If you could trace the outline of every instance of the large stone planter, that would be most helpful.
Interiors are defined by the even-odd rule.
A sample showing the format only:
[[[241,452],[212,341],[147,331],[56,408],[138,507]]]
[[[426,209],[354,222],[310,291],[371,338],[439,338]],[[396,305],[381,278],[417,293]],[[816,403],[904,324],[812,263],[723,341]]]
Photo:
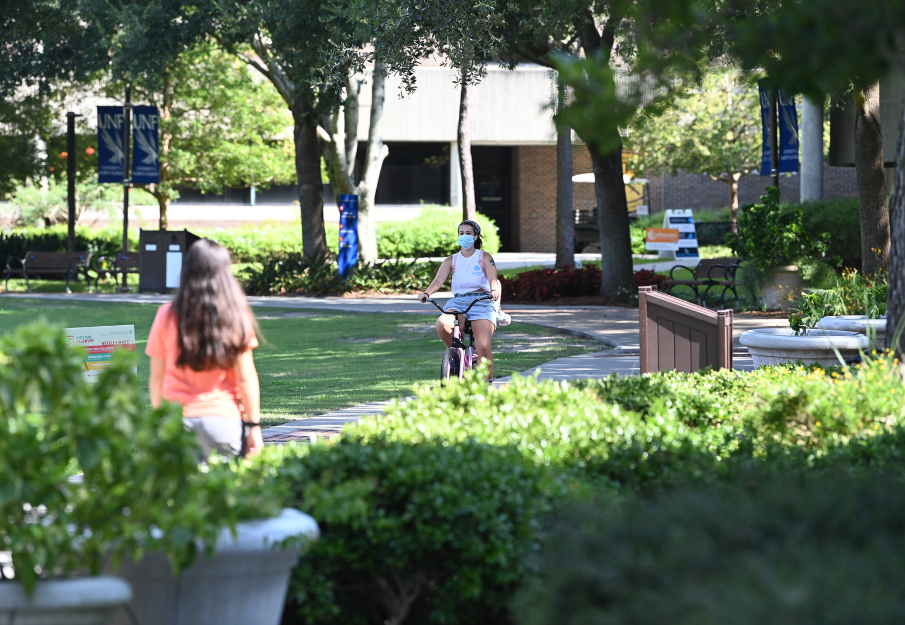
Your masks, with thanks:
[[[199,553],[194,563],[177,578],[173,576],[168,559],[159,554],[148,554],[139,563],[124,561],[116,573],[132,585],[134,597],[129,605],[139,625],[279,625],[291,571],[298,559],[300,544],[281,549],[280,544],[286,538],[301,536],[311,540],[318,538],[319,529],[313,518],[296,510],[285,509],[277,518],[239,523],[235,539],[227,529],[221,532],[214,555],[208,559]],[[121,610],[110,625],[137,625]]]
[[[825,330],[835,330],[859,333],[867,335],[872,341],[872,348],[882,348],[885,344],[887,325],[887,319],[884,317],[876,319],[869,319],[864,315],[846,315],[844,316],[828,316],[821,319],[817,324],[817,328]]]
[[[115,611],[133,597],[128,582],[114,577],[87,577],[38,582],[33,594],[28,596],[20,584],[13,582],[0,582],[0,625],[106,625]]]
[[[805,336],[795,336],[792,328],[766,328],[750,330],[742,334],[739,340],[742,345],[747,347],[756,367],[777,364],[793,363],[800,360],[806,364],[816,363],[827,366],[840,365],[841,363],[833,348],[839,353],[843,361],[858,356],[861,351],[869,350],[869,341],[865,335],[842,331],[824,330],[812,330]]]
[[[791,310],[794,306],[794,300],[798,299],[806,286],[798,272],[799,268],[795,265],[774,266],[770,272],[770,279],[760,286],[761,299],[768,310]]]

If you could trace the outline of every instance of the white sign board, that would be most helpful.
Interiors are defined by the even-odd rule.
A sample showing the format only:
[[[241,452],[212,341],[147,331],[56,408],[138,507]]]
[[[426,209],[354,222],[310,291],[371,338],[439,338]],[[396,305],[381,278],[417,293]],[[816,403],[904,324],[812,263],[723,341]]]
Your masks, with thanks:
[[[83,377],[90,382],[95,382],[101,371],[110,365],[113,351],[117,349],[123,349],[127,351],[136,351],[136,345],[134,325],[121,325],[119,326],[107,326],[72,328],[65,329],[67,344],[78,345],[86,349],[87,353],[83,368]],[[132,370],[137,374],[137,367]]]
[[[700,261],[698,245],[692,209],[667,209],[664,215],[663,228],[674,229],[679,231],[678,247],[674,250],[662,250],[658,253],[660,258],[677,259],[687,259],[696,263]]]

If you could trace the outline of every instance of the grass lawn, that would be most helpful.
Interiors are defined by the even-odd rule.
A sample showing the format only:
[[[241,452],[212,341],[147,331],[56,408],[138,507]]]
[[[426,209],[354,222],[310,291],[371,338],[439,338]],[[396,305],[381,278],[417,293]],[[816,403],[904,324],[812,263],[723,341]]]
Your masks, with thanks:
[[[443,348],[433,329],[434,317],[425,315],[356,314],[269,308],[255,308],[263,339],[255,357],[261,383],[262,415],[268,425],[325,413],[338,409],[407,395],[414,383],[438,384],[439,368]],[[143,351],[157,305],[45,300],[6,299],[0,296],[0,334],[11,332],[19,325],[41,318],[66,327],[134,324],[140,358],[138,369],[139,384],[146,390],[150,365]],[[495,374],[501,376],[529,369],[557,358],[601,350],[601,343],[563,334],[535,325],[514,323],[497,331],[494,338]]]

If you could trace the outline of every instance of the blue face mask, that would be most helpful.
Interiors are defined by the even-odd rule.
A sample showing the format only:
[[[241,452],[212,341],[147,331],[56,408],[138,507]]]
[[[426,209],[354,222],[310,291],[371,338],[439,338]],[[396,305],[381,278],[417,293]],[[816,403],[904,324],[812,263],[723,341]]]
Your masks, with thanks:
[[[458,239],[458,243],[462,249],[468,249],[473,246],[475,241],[475,237],[468,235],[461,235]]]

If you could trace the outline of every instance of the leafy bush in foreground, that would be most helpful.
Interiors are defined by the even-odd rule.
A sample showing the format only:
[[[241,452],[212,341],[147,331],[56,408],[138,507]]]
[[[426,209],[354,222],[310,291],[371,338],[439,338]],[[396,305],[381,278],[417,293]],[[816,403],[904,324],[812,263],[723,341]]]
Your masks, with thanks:
[[[294,491],[287,504],[305,510],[319,521],[323,538],[312,546],[293,573],[284,623],[450,623],[504,623],[510,594],[530,575],[527,554],[535,549],[540,535],[540,521],[557,491],[553,482],[544,482],[541,472],[512,449],[488,447],[471,442],[408,444],[372,439],[368,444],[346,438],[333,446],[314,446],[308,453],[285,459],[279,475]]]
[[[409,442],[474,440],[494,445],[511,445],[535,463],[559,467],[585,479],[603,479],[624,487],[648,489],[695,479],[711,479],[732,462],[797,454],[817,458],[854,441],[891,431],[902,423],[905,412],[905,394],[895,359],[881,355],[850,371],[801,366],[771,367],[752,372],[721,371],[692,374],[666,373],[569,385],[516,377],[510,385],[496,390],[477,380],[440,389],[419,387],[413,400],[388,406],[381,420],[366,420],[346,430],[347,434],[365,441],[380,438]]]
[[[755,474],[744,475],[723,488],[681,490],[615,511],[609,506],[580,506],[564,512],[538,563],[540,578],[521,593],[514,605],[523,625],[574,625],[596,623],[615,625],[679,624],[700,625],[791,623],[806,625],[840,625],[854,623],[899,623],[905,618],[901,587],[905,569],[901,554],[905,548],[905,493],[900,480],[877,474],[858,480],[835,474],[817,480],[786,476],[776,480]]]
[[[0,519],[0,548],[11,552],[15,576],[30,590],[39,578],[63,576],[72,573],[97,573],[102,562],[112,557],[114,566],[124,554],[138,558],[145,550],[165,551],[177,571],[192,561],[199,546],[212,548],[219,530],[241,519],[276,512],[280,483],[266,477],[268,469],[212,461],[203,473],[198,468],[198,451],[194,436],[183,427],[181,410],[173,405],[147,411],[134,374],[134,354],[115,352],[111,364],[92,385],[82,378],[85,350],[67,345],[64,331],[38,323],[20,327],[14,334],[0,338]],[[81,483],[68,483],[66,477],[71,470],[84,474]]]

